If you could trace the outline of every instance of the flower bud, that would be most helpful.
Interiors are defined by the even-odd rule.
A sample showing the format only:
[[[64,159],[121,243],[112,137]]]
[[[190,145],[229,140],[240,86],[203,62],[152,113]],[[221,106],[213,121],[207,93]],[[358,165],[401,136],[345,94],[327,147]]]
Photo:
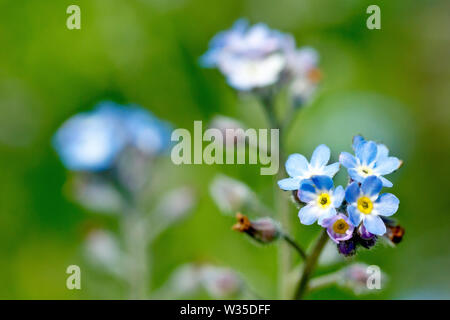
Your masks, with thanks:
[[[345,256],[351,256],[355,254],[356,252],[356,244],[353,238],[346,241],[342,241],[337,244],[338,251]]]
[[[210,193],[213,199],[222,212],[232,214],[243,209],[247,205],[254,201],[255,197],[253,193],[248,186],[241,182],[223,175],[218,175],[213,181],[210,186]]]
[[[354,291],[355,294],[362,294],[367,293],[371,291],[369,284],[371,277],[377,276],[373,271],[378,271],[380,289],[382,285],[386,280],[386,275],[380,271],[377,266],[369,266],[363,263],[356,263],[350,265],[346,267],[340,271],[340,276],[338,282],[339,285],[346,287]]]
[[[156,212],[160,215],[162,219],[170,220],[170,222],[174,222],[183,219],[192,209],[196,203],[196,198],[194,193],[192,189],[188,187],[181,187],[167,193],[163,197],[156,210]]]
[[[267,217],[258,219],[253,221],[249,220],[248,217],[238,212],[236,216],[238,222],[231,228],[237,231],[246,233],[252,238],[261,243],[268,243],[272,242],[276,240],[280,237],[280,229],[279,224],[272,219]]]
[[[400,243],[404,235],[405,231],[405,229],[399,225],[395,226],[391,226],[387,225],[387,231],[385,235],[392,243],[396,245],[396,244]]]
[[[114,234],[108,231],[102,230],[96,230],[90,232],[84,244],[84,254],[89,263],[93,266],[119,276],[123,274],[122,263],[123,253],[120,247],[118,240]]]
[[[230,269],[213,266],[205,266],[202,270],[201,276],[203,285],[206,290],[213,298],[220,299],[234,297],[241,291],[242,287],[242,281],[235,272]]]
[[[369,249],[375,245],[377,241],[377,236],[367,231],[367,230],[362,223],[361,225],[357,231],[357,236],[358,244],[359,244],[364,247],[364,248]]]

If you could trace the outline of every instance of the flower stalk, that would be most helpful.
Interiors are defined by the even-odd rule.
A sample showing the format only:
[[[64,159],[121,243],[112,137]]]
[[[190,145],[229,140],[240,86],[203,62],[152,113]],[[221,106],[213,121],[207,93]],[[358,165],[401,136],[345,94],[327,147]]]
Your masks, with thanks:
[[[313,273],[317,263],[319,257],[328,239],[327,231],[323,228],[311,252],[308,256],[305,263],[302,273],[301,277],[294,295],[294,299],[299,300],[297,299],[302,299],[307,290],[309,281]]]

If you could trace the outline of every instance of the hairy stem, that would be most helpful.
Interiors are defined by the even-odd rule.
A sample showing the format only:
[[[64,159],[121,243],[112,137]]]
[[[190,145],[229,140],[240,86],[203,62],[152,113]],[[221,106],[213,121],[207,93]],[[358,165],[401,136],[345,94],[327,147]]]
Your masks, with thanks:
[[[327,234],[326,229],[322,229],[322,230],[314,246],[305,263],[299,283],[295,292],[294,299],[302,299],[306,291],[311,276],[316,266],[319,257],[328,239],[328,235]]]

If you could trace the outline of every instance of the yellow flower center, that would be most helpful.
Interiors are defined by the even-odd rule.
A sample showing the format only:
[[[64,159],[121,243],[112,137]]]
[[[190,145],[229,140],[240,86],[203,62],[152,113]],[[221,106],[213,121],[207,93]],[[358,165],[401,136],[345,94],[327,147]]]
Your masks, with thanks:
[[[365,177],[369,176],[373,174],[373,170],[369,167],[365,166],[362,166],[358,168],[359,174],[364,177]]]
[[[318,198],[318,205],[323,208],[326,208],[331,204],[330,197],[327,193],[322,193]]]
[[[333,225],[333,231],[336,233],[343,234],[347,233],[346,232],[349,228],[349,226],[344,219],[339,219],[335,221]]]
[[[373,208],[373,203],[369,198],[364,196],[364,197],[359,198],[357,202],[357,207],[359,211],[365,214],[370,214]]]

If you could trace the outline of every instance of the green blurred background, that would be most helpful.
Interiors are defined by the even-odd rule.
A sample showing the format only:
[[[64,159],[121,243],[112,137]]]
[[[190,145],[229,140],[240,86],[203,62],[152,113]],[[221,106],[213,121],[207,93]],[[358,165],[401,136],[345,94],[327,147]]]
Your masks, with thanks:
[[[122,298],[124,289],[112,279],[103,276],[101,290],[88,282],[103,275],[82,271],[82,290],[66,290],[66,267],[71,264],[84,265],[80,252],[86,223],[116,229],[114,218],[87,211],[69,199],[62,189],[68,175],[50,144],[52,135],[65,119],[78,112],[91,109],[97,101],[108,99],[123,103],[137,103],[179,127],[191,129],[195,120],[209,121],[216,113],[234,117],[253,127],[265,127],[263,114],[254,102],[240,99],[216,70],[200,69],[197,58],[207,49],[208,40],[218,31],[229,28],[236,19],[246,16],[252,23],[265,21],[270,27],[294,34],[298,46],[311,45],[320,52],[323,81],[313,102],[298,114],[287,142],[288,151],[309,154],[320,142],[330,145],[334,161],[341,150],[351,150],[351,137],[358,133],[389,146],[392,153],[405,161],[402,169],[390,177],[395,184],[392,190],[402,201],[396,216],[406,229],[405,239],[397,248],[379,246],[373,250],[360,253],[354,260],[379,265],[390,277],[389,285],[380,294],[366,296],[374,299],[450,298],[450,269],[449,240],[450,226],[449,167],[450,39],[449,0],[376,1],[354,0],[341,1],[329,0],[236,0],[218,1],[196,0],[36,0],[22,1],[2,0],[0,8],[0,299],[65,299]],[[164,170],[168,180],[174,184],[193,185],[199,197],[199,204],[189,219],[164,233],[150,248],[153,257],[152,288],[160,287],[179,264],[192,261],[204,261],[235,268],[261,296],[274,297],[276,290],[276,246],[260,247],[251,243],[242,235],[231,231],[232,218],[221,215],[209,195],[208,184],[217,173],[221,172],[246,182],[270,205],[274,179],[269,176],[259,176],[259,166],[175,166],[168,163]],[[292,207],[293,229],[298,240],[306,244],[318,233],[319,227],[301,227]],[[67,30],[66,9],[72,3],[81,7],[82,30]],[[371,3],[381,6],[382,30],[368,30],[366,9]],[[350,292],[333,287],[310,296],[314,298],[354,298]],[[338,176],[343,183],[346,175],[343,169]]]

